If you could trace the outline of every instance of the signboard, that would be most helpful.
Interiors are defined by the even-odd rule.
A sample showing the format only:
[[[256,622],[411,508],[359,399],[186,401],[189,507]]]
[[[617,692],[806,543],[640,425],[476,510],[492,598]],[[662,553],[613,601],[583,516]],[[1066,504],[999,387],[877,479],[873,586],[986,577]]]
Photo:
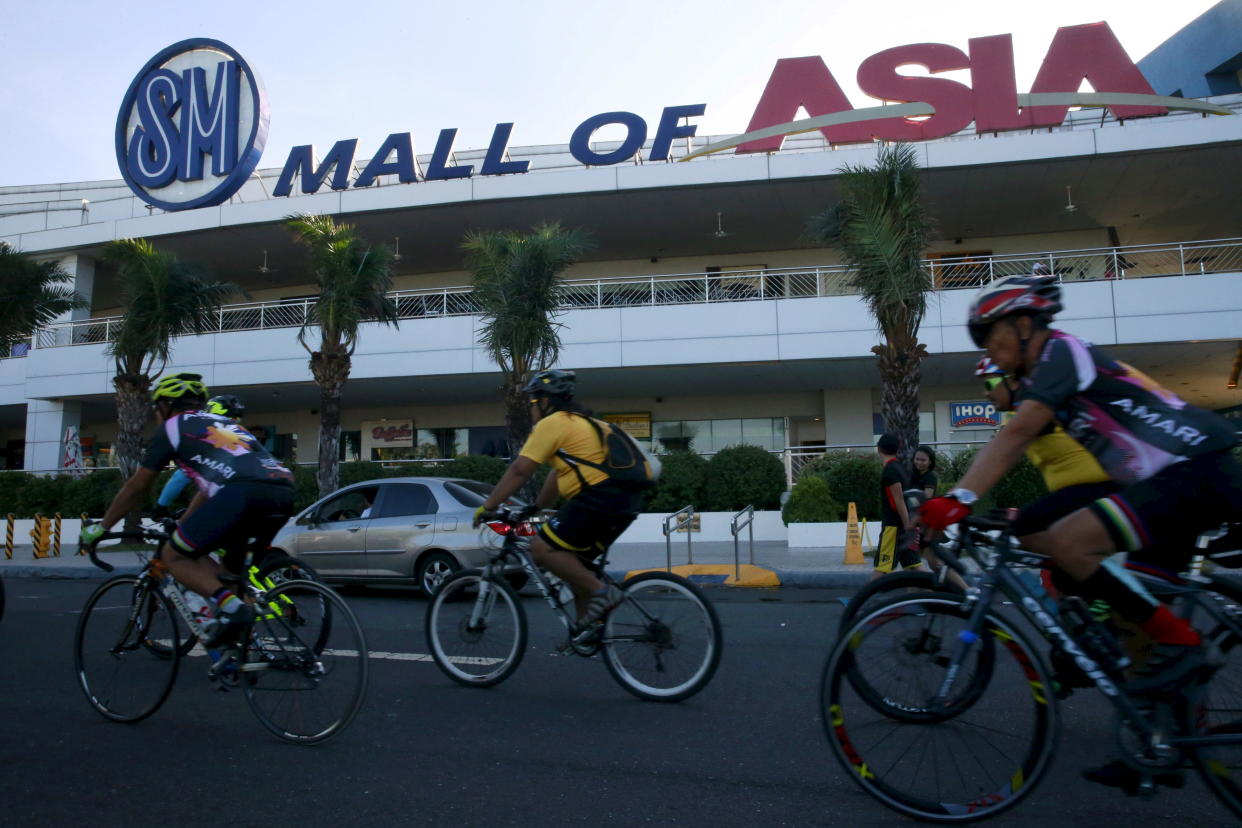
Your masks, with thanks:
[[[362,423],[362,437],[373,448],[413,447],[415,433],[413,419],[369,421]]]
[[[970,401],[968,402],[953,402],[949,403],[950,421],[950,427],[960,429],[972,429],[995,428],[1001,424],[995,407],[992,403],[985,401]]]
[[[637,413],[616,413],[600,415],[600,419],[618,426],[636,440],[649,440],[652,435],[650,412],[639,412]]]
[[[122,100],[115,131],[115,149],[120,171],[132,191],[149,204],[170,211],[219,205],[236,193],[256,169],[268,134],[269,116],[264,86],[239,53],[221,41],[197,37],[177,43],[159,52],[139,71]]]

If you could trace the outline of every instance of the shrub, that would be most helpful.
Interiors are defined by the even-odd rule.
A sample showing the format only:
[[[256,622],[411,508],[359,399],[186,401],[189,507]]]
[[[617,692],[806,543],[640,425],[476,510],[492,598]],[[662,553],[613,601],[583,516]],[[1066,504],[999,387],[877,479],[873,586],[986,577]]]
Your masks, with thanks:
[[[499,482],[509,464],[505,459],[481,455],[461,455],[444,464],[443,476],[462,478],[487,483],[494,485]],[[545,475],[535,478],[540,482]]]
[[[827,484],[830,495],[844,510],[851,501],[856,504],[858,517],[874,521],[880,519],[880,484],[882,465],[874,453],[830,452],[805,464],[799,474],[799,480],[812,476],[822,477]]]
[[[84,513],[93,518],[101,518],[120,489],[123,482],[119,468],[91,472],[78,479],[71,479],[66,488],[63,501],[58,510],[64,518],[77,518]],[[162,479],[161,486],[157,487],[152,495],[152,505],[162,486]]]
[[[714,455],[708,463],[704,496],[707,510],[720,511],[733,511],[753,505],[756,510],[776,508],[786,485],[784,466],[780,460],[765,450],[756,446],[740,445],[727,448]]]
[[[0,473],[0,516],[10,513],[16,514],[18,507],[18,495],[28,478],[26,473],[19,471],[5,471]]]
[[[831,496],[827,483],[822,476],[810,475],[802,478],[794,487],[788,500],[782,510],[782,518],[785,524],[804,522],[829,522],[841,520],[842,508]]]
[[[49,516],[61,511],[61,506],[65,501],[65,496],[72,478],[59,475],[54,476],[28,475],[24,484],[18,492],[16,511],[19,517],[29,518],[37,514]]]
[[[978,515],[994,508],[1021,507],[1048,494],[1041,473],[1024,457],[972,509]],[[954,456],[942,479],[941,490],[945,491],[956,486],[957,482],[964,475],[979,452],[979,447],[973,447]]]
[[[704,492],[708,463],[701,455],[688,451],[675,451],[661,457],[662,471],[658,484],[648,493],[645,512],[672,513],[690,504],[698,508],[705,503]]]

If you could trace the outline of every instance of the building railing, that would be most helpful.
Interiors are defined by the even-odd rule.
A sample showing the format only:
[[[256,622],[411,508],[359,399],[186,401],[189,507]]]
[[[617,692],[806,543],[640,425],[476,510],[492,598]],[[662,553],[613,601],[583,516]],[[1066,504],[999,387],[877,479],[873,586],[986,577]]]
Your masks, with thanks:
[[[1006,275],[1048,272],[1067,282],[1191,275],[1242,271],[1242,238],[1175,243],[969,257],[936,257],[923,260],[936,290],[975,288]],[[819,266],[571,280],[562,282],[562,310],[691,304],[856,295],[853,283],[854,269],[847,265]],[[314,297],[227,305],[220,308],[208,333],[298,327],[312,317]],[[469,286],[393,291],[399,319],[431,318],[477,314],[481,311]],[[35,346],[41,348],[113,342],[123,317],[117,316],[58,323],[36,332]]]

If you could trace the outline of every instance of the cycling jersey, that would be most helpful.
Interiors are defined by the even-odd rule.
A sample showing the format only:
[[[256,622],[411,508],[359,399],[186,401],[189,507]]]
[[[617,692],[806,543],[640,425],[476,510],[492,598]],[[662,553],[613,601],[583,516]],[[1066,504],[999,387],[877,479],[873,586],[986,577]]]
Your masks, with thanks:
[[[201,491],[212,497],[225,486],[234,483],[272,483],[292,487],[293,474],[261,446],[257,439],[237,423],[225,417],[200,411],[180,413],[170,417],[154,435],[143,456],[141,466],[158,472],[171,460],[191,478]]]
[[[551,463],[557,475],[558,490],[563,498],[572,498],[581,491],[583,485],[573,467],[555,455],[558,450],[594,463],[604,463],[605,450],[599,434],[586,417],[563,411],[557,411],[540,419],[520,452],[520,456],[526,457],[540,464]],[[578,468],[589,487],[608,480],[608,475],[601,471],[581,464]]]
[[[1030,376],[1023,379],[1022,400],[1033,399],[1048,405],[1069,436],[1090,452],[1113,480],[1126,484],[1148,479],[1169,465],[1191,458],[1228,449],[1238,441],[1228,420],[1190,405],[1139,371],[1112,358],[1095,346],[1062,331],[1052,331]]]

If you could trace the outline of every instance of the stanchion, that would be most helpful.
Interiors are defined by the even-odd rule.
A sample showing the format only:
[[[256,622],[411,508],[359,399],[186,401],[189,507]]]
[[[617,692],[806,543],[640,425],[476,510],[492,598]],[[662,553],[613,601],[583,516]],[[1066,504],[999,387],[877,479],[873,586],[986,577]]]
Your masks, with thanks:
[[[60,513],[55,513],[54,517],[53,532],[53,556],[60,557],[61,532],[61,525],[62,517]]]
[[[6,559],[12,559],[14,546],[13,541],[15,522],[15,515],[11,513],[7,513],[7,523],[5,545],[5,555]]]
[[[38,559],[49,557],[48,552],[50,541],[50,520],[37,513],[34,516],[34,527],[29,532],[33,547],[33,558]]]
[[[89,519],[87,513],[81,513],[80,518],[80,526],[85,527]],[[76,555],[83,556],[87,555],[85,548],[79,543]]]

